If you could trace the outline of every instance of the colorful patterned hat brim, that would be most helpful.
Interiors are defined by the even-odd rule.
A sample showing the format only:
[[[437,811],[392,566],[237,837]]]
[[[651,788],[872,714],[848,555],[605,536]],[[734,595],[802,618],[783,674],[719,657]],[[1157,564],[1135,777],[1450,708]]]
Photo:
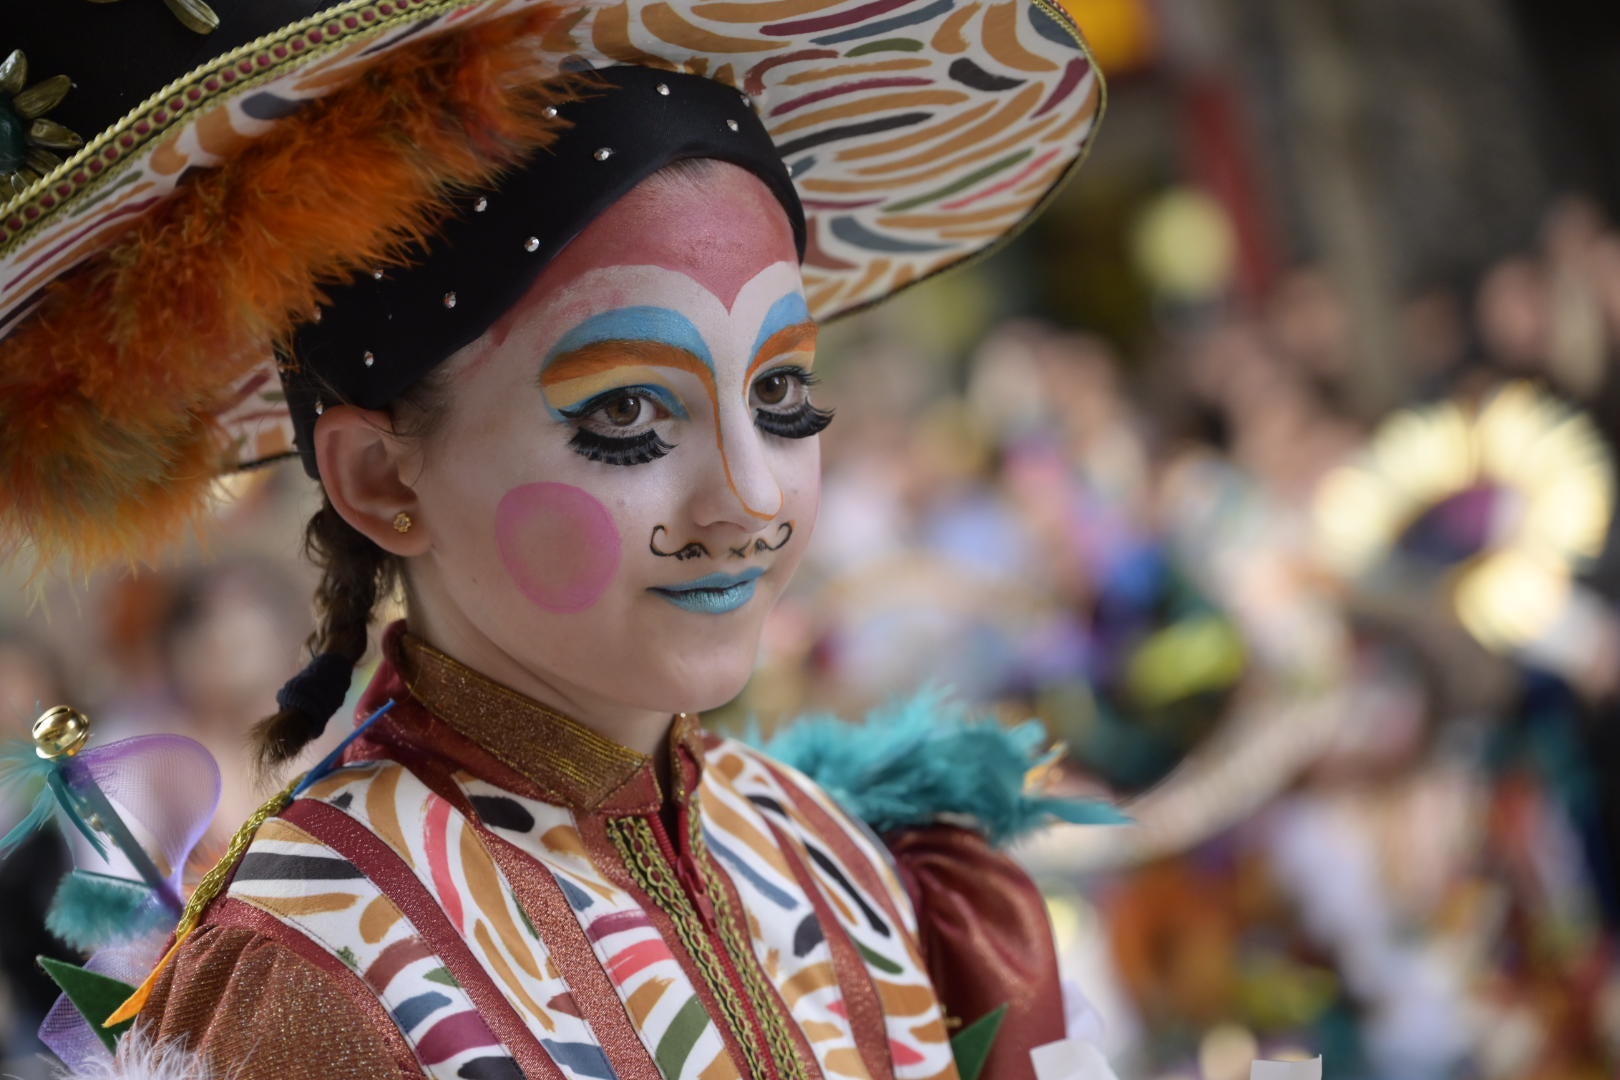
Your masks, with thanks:
[[[535,77],[620,63],[684,70],[731,85],[750,97],[793,173],[809,223],[804,275],[810,308],[823,320],[847,313],[994,247],[1039,209],[1083,155],[1103,106],[1103,87],[1071,18],[1050,0],[709,0],[690,5],[626,0],[567,9],[546,30],[534,61]],[[47,300],[95,283],[95,262],[137,221],[165,203],[188,174],[228,165],[267,133],[301,121],[302,107],[346,87],[394,52],[508,16],[547,8],[537,0],[351,0],[201,65],[100,133],[30,189],[0,205],[0,420],[7,416],[4,384],[31,360],[5,347]],[[267,342],[257,357],[229,358],[238,392],[219,396],[231,405],[217,416],[238,463],[266,459],[292,447]]]

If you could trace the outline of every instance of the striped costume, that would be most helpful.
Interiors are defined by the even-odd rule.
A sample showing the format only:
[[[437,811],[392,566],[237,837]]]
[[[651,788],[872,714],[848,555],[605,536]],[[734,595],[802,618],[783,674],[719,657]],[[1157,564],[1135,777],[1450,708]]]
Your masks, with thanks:
[[[969,831],[939,827],[892,838],[898,859],[803,776],[681,717],[670,737],[672,798],[664,799],[655,763],[472,672],[396,628],[362,710],[397,702],[332,771],[261,828],[226,890],[164,976],[137,1024],[143,1035],[180,1041],[244,1078],[419,1076],[564,1080],[955,1079],[949,1030],[1005,1002],[1013,1008],[985,1077],[1029,1077],[1028,1049],[1064,1036],[1051,943],[1038,895],[1015,867]]]

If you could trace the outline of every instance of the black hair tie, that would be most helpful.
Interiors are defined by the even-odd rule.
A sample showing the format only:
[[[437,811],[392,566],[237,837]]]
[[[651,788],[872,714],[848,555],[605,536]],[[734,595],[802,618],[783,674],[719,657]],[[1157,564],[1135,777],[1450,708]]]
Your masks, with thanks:
[[[276,695],[277,704],[282,710],[300,713],[315,720],[320,727],[341,708],[352,680],[355,663],[342,655],[332,652],[324,652],[315,656],[306,667],[286,683]]]

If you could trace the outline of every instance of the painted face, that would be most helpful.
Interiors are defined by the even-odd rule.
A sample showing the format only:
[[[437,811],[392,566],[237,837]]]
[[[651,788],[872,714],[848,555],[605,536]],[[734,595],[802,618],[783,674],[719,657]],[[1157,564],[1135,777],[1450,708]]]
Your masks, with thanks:
[[[710,709],[736,696],[752,669],[763,619],[790,578],[812,529],[819,496],[819,433],[830,417],[810,402],[815,341],[786,215],[760,182],[738,168],[715,164],[699,178],[655,176],[597,219],[565,250],[503,321],[449,363],[450,411],[423,446],[415,487],[433,531],[432,551],[411,561],[413,621],[421,610],[435,643],[497,678],[515,663],[582,715],[616,706],[670,712]]]

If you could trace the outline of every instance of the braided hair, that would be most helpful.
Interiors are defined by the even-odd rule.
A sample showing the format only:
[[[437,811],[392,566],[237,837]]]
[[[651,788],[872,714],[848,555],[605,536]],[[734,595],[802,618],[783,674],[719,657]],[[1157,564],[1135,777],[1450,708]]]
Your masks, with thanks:
[[[278,712],[257,722],[252,729],[261,766],[269,769],[286,763],[322,734],[330,718],[343,706],[355,669],[367,652],[371,622],[377,604],[405,582],[404,560],[384,550],[341,516],[327,496],[306,527],[304,554],[323,572],[315,595],[316,625],[307,642],[313,659],[277,693]],[[445,366],[440,366],[390,407],[392,434],[413,438],[426,438],[447,409]]]
[[[323,732],[329,718],[343,705],[354,670],[366,653],[372,615],[378,600],[389,594],[398,582],[401,569],[398,558],[386,552],[344,520],[328,499],[307,524],[304,552],[324,573],[315,595],[318,623],[308,642],[314,659],[277,694],[278,712],[256,723],[254,733],[262,763],[269,766],[284,764]]]

